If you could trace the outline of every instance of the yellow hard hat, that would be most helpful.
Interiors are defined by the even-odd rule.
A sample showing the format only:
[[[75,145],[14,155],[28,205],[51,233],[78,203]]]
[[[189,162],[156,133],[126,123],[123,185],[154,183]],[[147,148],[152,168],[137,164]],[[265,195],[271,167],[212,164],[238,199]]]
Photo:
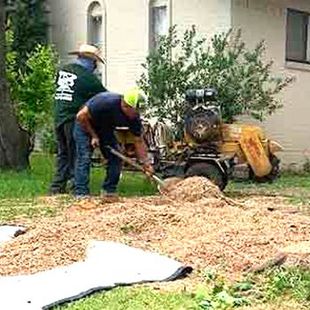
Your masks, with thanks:
[[[144,94],[142,90],[137,87],[133,87],[135,88],[131,88],[124,93],[124,101],[129,105],[134,108],[140,107],[145,103],[146,99]]]

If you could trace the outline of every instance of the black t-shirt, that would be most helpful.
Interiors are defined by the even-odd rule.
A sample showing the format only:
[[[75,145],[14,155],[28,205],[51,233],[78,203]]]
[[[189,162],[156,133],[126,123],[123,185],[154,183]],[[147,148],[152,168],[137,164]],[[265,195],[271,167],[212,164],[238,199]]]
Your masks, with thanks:
[[[59,70],[56,81],[57,84],[55,96],[55,121],[57,127],[66,122],[75,120],[76,115],[80,108],[90,99],[97,94],[106,91],[106,89],[95,75],[80,65],[74,63],[66,65]]]
[[[114,131],[116,127],[128,127],[131,133],[136,136],[140,136],[142,133],[142,125],[141,120],[139,116],[133,119],[129,119],[123,112],[121,108],[121,95],[119,94],[108,92],[103,92],[98,94],[89,100],[86,104],[89,110],[91,117],[91,122],[99,137],[105,143],[115,142],[116,140],[114,135]]]

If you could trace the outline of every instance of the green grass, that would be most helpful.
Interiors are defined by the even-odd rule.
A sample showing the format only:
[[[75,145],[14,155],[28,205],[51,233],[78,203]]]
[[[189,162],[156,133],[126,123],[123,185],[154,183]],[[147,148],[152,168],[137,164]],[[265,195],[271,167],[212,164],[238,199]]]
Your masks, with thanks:
[[[294,190],[298,188],[298,191],[305,191],[310,196],[310,175],[306,175],[288,174],[284,173],[277,179],[271,183],[258,183],[247,181],[234,182],[230,182],[227,188],[228,192],[232,191],[248,193],[255,194],[266,194],[272,195],[276,193],[285,195],[290,193],[293,194]]]
[[[51,207],[41,204],[34,200],[14,199],[1,199],[0,202],[1,205],[0,210],[0,225],[11,222],[14,219],[21,217],[33,218],[36,217],[48,217],[55,216],[59,212],[60,208],[56,209],[55,207]]]
[[[213,275],[207,278],[192,293],[186,292],[181,293],[169,292],[164,292],[143,286],[135,287],[121,287],[101,293],[97,293],[91,296],[75,302],[54,308],[53,310],[128,310],[140,310],[149,309],[153,310],[178,309],[194,310],[194,309],[217,310],[226,310],[246,306],[246,309],[251,309],[251,307],[259,304],[268,306],[276,303],[280,309],[283,302],[289,300],[294,301],[294,305],[297,305],[299,310],[304,309],[309,309],[310,305],[310,270],[297,268],[289,269],[277,268],[269,271],[261,275],[250,275],[239,282],[235,283],[228,283],[219,275]]]
[[[179,309],[190,310],[201,309],[197,300],[190,294],[186,293],[182,294],[178,293],[165,293],[146,287],[136,287],[132,288],[126,287],[116,288],[110,291],[103,293],[99,293],[79,301],[53,309],[54,310],[106,310],[143,310],[147,309],[156,310],[175,310]]]
[[[244,282],[250,284],[249,290],[240,293],[247,296],[250,304],[255,305],[260,304],[266,306],[266,308],[263,306],[259,309],[282,309],[281,304],[286,305],[285,309],[292,309],[300,310],[305,309],[310,309],[310,269],[304,268],[284,268],[280,267],[269,270],[260,275],[250,275]],[[287,308],[287,304],[291,304],[291,308]],[[281,305],[277,307],[271,305]]]
[[[31,158],[31,167],[28,171],[22,172],[10,172],[2,171],[0,174],[0,199],[17,198],[27,199],[41,196],[47,194],[49,186],[53,176],[54,157],[50,155],[34,154]],[[136,195],[148,195],[153,194],[156,190],[155,186],[146,180],[145,175],[129,172],[124,172],[119,187],[119,191],[121,195],[131,196]],[[101,185],[105,175],[103,167],[96,167],[91,170],[91,190],[93,194],[99,194]]]
[[[297,269],[299,268],[288,269],[278,268],[280,269],[271,270],[268,274],[267,280],[265,284],[265,294],[267,299],[272,300],[285,295],[291,295],[295,299],[302,302],[306,303],[310,307],[310,269]]]
[[[283,189],[291,187],[308,188],[309,190],[310,186],[310,178],[309,180],[310,174],[308,173],[294,173],[282,172],[280,176],[273,182],[269,183],[258,183],[248,182],[249,187],[250,186],[255,184],[259,187],[265,188],[268,189]],[[240,183],[242,184],[245,182],[234,182],[235,185]]]
[[[299,206],[301,210],[310,215],[310,208],[309,204],[310,200],[310,174],[292,174],[284,173],[277,179],[271,183],[257,183],[248,181],[236,182],[230,182],[226,189],[225,188],[225,193],[232,198],[237,197],[244,197],[261,195],[270,196],[281,196],[287,198],[288,202]]]
[[[58,210],[53,207],[42,206],[42,203],[38,202],[38,197],[47,195],[54,171],[54,163],[55,159],[52,155],[33,154],[31,158],[31,167],[28,171],[20,172],[16,172],[4,171],[0,172],[0,222],[7,222],[15,218],[22,216],[30,218],[41,216],[52,216],[56,215]],[[119,192],[121,196],[137,196],[150,195],[155,193],[156,189],[155,185],[149,182],[144,175],[138,173],[128,172],[124,172],[119,185]],[[92,194],[98,195],[105,175],[105,171],[104,167],[96,167],[91,169],[91,182],[90,186]],[[63,197],[59,204],[62,205],[71,197]]]
[[[0,171],[0,199],[17,198],[29,199],[30,198],[41,196],[47,193],[48,187],[50,182],[52,178],[53,168],[53,161],[51,156],[46,155],[46,156],[34,154],[31,158],[31,167],[28,171],[20,172],[14,172]]]
[[[133,287],[121,287],[106,292],[95,294],[82,300],[54,309],[84,310],[109,309],[113,310],[124,309],[134,310],[145,309],[203,309],[207,310],[224,309],[230,309],[238,304],[249,303],[253,305],[260,303],[264,305],[275,304],[281,305],[276,309],[281,309],[282,300],[293,300],[298,309],[310,309],[310,270],[294,269],[275,269],[259,276],[250,276],[240,283],[228,285],[214,277],[204,281],[196,291],[189,293],[164,292],[143,286]],[[21,216],[31,217],[41,217],[54,216],[59,208],[51,208],[41,203],[38,197],[46,195],[53,173],[54,157],[40,154],[34,154],[31,159],[31,170],[24,172],[0,172],[0,222],[5,223]],[[279,195],[287,197],[292,203],[307,204],[310,200],[310,175],[299,175],[285,174],[272,184],[257,184],[249,182],[231,182],[225,191],[228,196],[235,197],[254,195]],[[122,196],[134,196],[149,195],[156,192],[155,186],[149,183],[143,175],[129,172],[125,172],[120,183],[119,191]],[[99,193],[104,174],[102,166],[91,169],[91,190],[94,195]],[[65,196],[59,199],[59,206],[65,205],[71,197]]]
[[[29,199],[41,196],[47,193],[53,174],[54,157],[50,155],[34,154],[31,158],[31,168],[25,172],[0,172],[0,199],[16,198]],[[250,182],[230,182],[225,191],[229,196],[260,195],[279,195],[287,197],[293,201],[297,202],[310,201],[310,175],[303,175],[285,174],[272,183],[265,183],[261,184]],[[131,172],[124,172],[119,187],[120,195],[127,196],[134,196],[149,195],[156,192],[155,185],[150,183],[142,174]],[[91,173],[91,183],[90,185],[92,193],[96,195],[100,192],[101,184],[104,178],[104,167],[93,167]]]

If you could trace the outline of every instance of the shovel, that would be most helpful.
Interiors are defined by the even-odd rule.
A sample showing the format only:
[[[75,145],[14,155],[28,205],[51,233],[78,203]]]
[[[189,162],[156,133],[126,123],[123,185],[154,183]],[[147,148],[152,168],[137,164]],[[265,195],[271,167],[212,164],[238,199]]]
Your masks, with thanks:
[[[110,146],[106,146],[107,149],[113,154],[119,158],[133,167],[146,174],[146,173],[143,167],[132,160]],[[160,190],[165,188],[165,182],[160,178],[154,174],[150,175],[146,175],[148,176],[155,181],[158,185]]]

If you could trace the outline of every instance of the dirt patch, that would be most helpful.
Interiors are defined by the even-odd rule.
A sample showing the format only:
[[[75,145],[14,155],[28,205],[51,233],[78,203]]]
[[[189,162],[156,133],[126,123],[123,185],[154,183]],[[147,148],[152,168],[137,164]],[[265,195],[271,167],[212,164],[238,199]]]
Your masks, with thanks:
[[[258,197],[234,201],[228,199],[206,179],[194,177],[182,181],[171,187],[167,196],[156,196],[140,198],[123,198],[116,201],[106,201],[97,198],[75,202],[60,215],[54,218],[39,219],[29,224],[27,233],[2,246],[0,250],[0,275],[27,274],[52,268],[61,265],[66,265],[85,259],[85,250],[90,239],[119,241],[132,246],[161,253],[178,260],[197,269],[212,268],[228,274],[243,272],[245,268],[257,265],[277,255],[281,249],[289,247],[296,243],[309,241],[310,231],[310,218],[298,213],[283,213],[288,207],[280,197],[269,198]],[[302,253],[305,262],[308,258],[307,253]]]

